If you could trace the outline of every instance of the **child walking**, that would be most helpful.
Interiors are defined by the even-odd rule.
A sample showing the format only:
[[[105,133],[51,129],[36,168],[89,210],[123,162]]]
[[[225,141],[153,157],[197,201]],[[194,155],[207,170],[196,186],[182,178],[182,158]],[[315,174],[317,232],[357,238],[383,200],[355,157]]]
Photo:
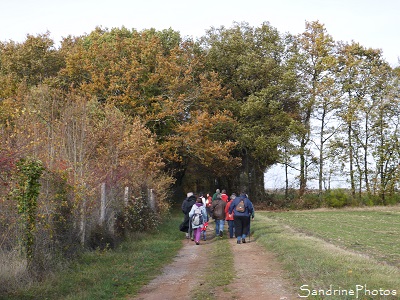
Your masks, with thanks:
[[[208,225],[208,220],[206,223],[205,221],[201,230],[201,237],[205,242],[206,240],[206,232]]]
[[[198,244],[199,246],[201,236],[201,232],[204,225],[204,223],[207,219],[207,214],[205,206],[203,204],[202,198],[198,197],[196,200],[196,202],[192,207],[189,213],[189,217],[191,221],[191,226],[193,229],[194,240],[197,246]]]

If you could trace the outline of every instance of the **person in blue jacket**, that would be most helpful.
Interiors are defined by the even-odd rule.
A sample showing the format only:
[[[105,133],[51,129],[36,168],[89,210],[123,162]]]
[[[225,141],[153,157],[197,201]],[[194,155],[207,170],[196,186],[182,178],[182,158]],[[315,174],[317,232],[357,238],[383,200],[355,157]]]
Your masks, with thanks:
[[[254,218],[254,208],[252,202],[248,198],[245,192],[241,192],[240,196],[235,198],[229,208],[229,214],[234,213],[234,217],[235,235],[237,239],[237,244],[246,243],[246,237],[249,232],[250,222],[250,217]]]

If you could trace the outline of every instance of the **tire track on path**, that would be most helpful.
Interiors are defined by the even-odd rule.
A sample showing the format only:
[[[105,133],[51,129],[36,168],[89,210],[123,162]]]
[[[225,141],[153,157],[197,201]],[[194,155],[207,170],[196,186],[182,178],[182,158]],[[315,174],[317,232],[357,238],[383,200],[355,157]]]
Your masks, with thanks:
[[[268,251],[253,241],[243,244],[238,245],[235,238],[229,240],[229,246],[233,252],[235,271],[236,275],[234,281],[227,286],[219,287],[215,290],[210,292],[210,299],[246,299],[250,298],[268,300],[286,300],[299,299],[291,291],[290,283],[284,278],[284,272],[280,264],[274,254]],[[127,299],[145,300],[176,299],[193,299],[193,292],[203,284],[202,282],[207,275],[205,272],[211,269],[208,262],[208,256],[212,251],[215,238],[214,230],[212,224],[207,232],[208,237],[208,241],[201,241],[200,246],[189,240],[184,239],[182,248],[178,253],[171,264],[165,266],[161,274],[155,278],[142,288],[136,297]],[[225,234],[224,239],[227,238]]]
[[[248,242],[244,244],[236,244],[236,239],[230,239],[230,245],[234,254],[234,261],[236,277],[230,285],[220,288],[216,293],[216,299],[246,299],[250,298],[268,300],[285,300],[300,299],[292,291],[290,282],[284,276],[284,272],[279,262],[274,254],[266,250],[254,241]]]

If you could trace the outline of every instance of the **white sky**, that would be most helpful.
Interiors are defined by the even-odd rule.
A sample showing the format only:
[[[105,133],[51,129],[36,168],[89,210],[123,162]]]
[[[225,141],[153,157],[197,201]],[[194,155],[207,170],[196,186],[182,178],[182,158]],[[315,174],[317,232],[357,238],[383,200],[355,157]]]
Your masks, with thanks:
[[[252,26],[258,26],[267,21],[280,32],[301,33],[305,27],[305,21],[319,21],[324,24],[328,32],[335,40],[349,42],[353,40],[366,47],[382,49],[385,58],[393,66],[397,66],[400,55],[400,19],[398,15],[400,11],[400,1],[394,0],[259,0],[203,0],[199,1],[181,0],[115,0],[111,1],[93,0],[0,0],[0,41],[10,41],[23,42],[27,34],[37,35],[49,31],[53,40],[57,43],[64,37],[69,35],[76,36],[91,32],[97,26],[104,28],[123,27],[140,30],[151,28],[159,30],[170,28],[180,32],[182,36],[200,37],[211,27],[230,26],[235,22],[247,22]]]

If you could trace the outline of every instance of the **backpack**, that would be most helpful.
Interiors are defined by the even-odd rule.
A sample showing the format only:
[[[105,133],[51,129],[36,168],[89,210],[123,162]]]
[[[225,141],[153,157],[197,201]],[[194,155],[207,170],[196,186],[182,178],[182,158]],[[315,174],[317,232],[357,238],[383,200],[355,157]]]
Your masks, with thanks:
[[[192,214],[192,226],[198,226],[202,224],[203,224],[203,217],[200,206],[195,209],[193,216]]]
[[[241,201],[237,204],[236,209],[237,212],[245,212],[245,207],[244,200],[243,198],[239,200]]]
[[[225,219],[225,209],[224,211],[225,205],[224,207],[225,203],[223,200],[215,200],[213,204],[212,210],[213,214],[213,218],[216,219]]]

